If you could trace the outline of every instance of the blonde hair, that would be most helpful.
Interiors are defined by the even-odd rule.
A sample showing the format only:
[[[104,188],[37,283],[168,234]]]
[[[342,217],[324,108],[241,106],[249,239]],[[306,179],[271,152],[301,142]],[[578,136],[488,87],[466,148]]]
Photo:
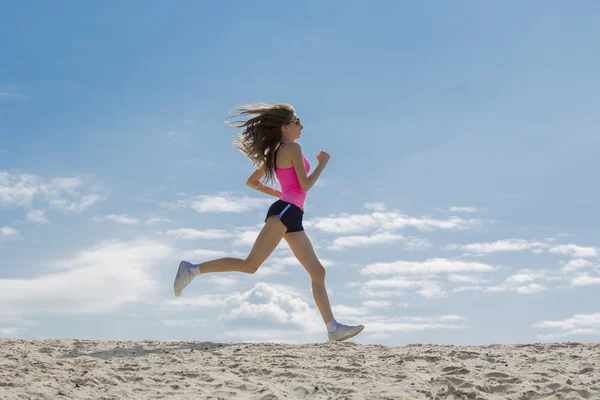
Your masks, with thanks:
[[[237,107],[230,118],[234,118],[243,116],[251,117],[244,121],[232,121],[229,126],[231,128],[243,128],[242,134],[238,135],[234,143],[234,147],[238,149],[246,156],[252,160],[254,166],[259,168],[264,166],[266,171],[265,178],[265,182],[274,181],[275,177],[275,165],[274,152],[276,148],[282,140],[282,134],[281,127],[286,123],[290,122],[295,112],[294,108],[288,104],[275,104],[271,105],[262,103],[256,103],[254,104],[245,104]]]

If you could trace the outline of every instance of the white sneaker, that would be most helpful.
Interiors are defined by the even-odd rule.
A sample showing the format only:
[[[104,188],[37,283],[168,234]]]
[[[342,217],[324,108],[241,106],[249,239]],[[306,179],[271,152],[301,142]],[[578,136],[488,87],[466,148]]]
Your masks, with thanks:
[[[179,297],[186,286],[190,284],[195,277],[189,269],[192,264],[186,261],[181,261],[178,270],[174,283],[174,293],[176,297]]]
[[[352,326],[341,324],[339,324],[337,330],[331,333],[328,333],[328,341],[343,341],[351,338],[357,335],[364,329],[364,325]]]

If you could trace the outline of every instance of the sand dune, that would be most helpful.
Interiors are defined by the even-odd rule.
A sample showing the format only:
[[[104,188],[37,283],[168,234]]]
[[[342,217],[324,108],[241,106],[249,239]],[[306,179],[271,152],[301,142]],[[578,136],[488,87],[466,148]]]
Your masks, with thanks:
[[[553,344],[470,346],[413,345],[394,347],[378,345],[361,345],[351,342],[296,345],[265,343],[222,343],[137,341],[27,340],[0,339],[0,399],[66,399],[70,398],[117,399],[135,398],[150,399],[373,399],[600,399],[600,344],[563,343]]]

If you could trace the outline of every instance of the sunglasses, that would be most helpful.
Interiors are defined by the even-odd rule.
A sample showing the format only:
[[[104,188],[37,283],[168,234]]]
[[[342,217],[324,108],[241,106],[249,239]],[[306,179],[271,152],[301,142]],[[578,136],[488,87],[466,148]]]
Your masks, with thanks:
[[[286,125],[294,123],[300,126],[301,124],[300,120],[298,117],[296,120],[287,122],[283,125]]]

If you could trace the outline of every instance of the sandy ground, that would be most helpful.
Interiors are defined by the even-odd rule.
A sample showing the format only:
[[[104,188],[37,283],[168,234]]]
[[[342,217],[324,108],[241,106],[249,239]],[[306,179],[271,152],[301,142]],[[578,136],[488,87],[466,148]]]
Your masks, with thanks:
[[[600,399],[600,344],[567,343],[520,345],[460,346],[415,345],[392,347],[377,345],[361,345],[351,342],[296,345],[264,343],[213,343],[191,342],[47,340],[30,341],[0,338],[0,399],[128,399],[315,399]]]

